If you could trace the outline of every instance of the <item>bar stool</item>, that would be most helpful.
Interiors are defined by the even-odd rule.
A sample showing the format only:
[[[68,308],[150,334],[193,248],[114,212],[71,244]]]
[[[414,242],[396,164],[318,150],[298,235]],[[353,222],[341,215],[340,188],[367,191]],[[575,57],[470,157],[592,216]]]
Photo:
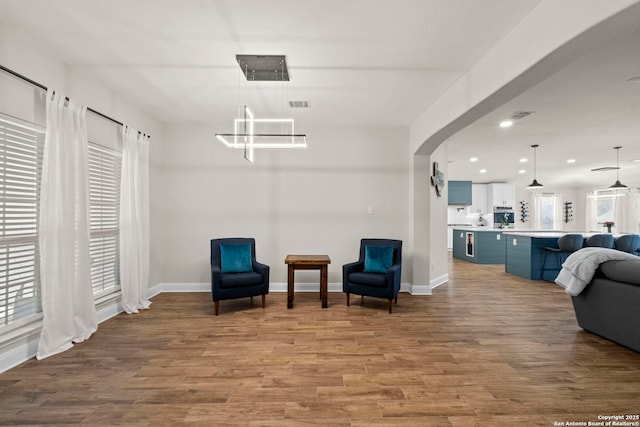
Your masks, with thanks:
[[[587,239],[586,244],[587,247],[599,247],[612,249],[614,246],[614,238],[612,234],[595,234]]]
[[[636,255],[640,255],[640,235],[634,234],[630,234],[628,235],[623,235],[616,238],[614,243],[615,245],[615,249],[626,252]]]
[[[566,234],[558,239],[558,247],[543,247],[544,253],[543,258],[541,275],[544,281],[544,272],[551,270],[559,270],[562,264],[570,254],[579,250],[584,246],[584,237],[580,234]],[[554,254],[556,259],[555,268],[547,268],[547,256],[548,252]]]

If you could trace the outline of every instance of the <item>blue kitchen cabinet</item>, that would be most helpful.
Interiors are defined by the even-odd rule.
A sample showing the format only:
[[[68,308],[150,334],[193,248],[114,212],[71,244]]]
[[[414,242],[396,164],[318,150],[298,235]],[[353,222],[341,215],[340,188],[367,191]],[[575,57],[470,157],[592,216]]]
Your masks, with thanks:
[[[472,181],[448,181],[448,205],[472,205]]]

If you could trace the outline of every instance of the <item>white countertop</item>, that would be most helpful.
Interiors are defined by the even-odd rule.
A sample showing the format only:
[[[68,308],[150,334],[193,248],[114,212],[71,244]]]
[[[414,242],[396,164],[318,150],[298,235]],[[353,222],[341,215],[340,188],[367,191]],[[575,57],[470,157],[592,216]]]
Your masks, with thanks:
[[[596,234],[609,234],[602,232],[594,232],[572,231],[539,231],[515,230],[511,230],[504,233],[510,235],[527,237],[548,238],[558,238],[563,236],[567,234],[582,234],[586,239]],[[613,234],[614,237],[617,237],[623,234]]]
[[[499,232],[503,232],[508,230],[512,230],[513,232],[513,229],[507,229],[497,228],[486,226],[448,226],[452,228],[452,229],[470,231]]]
[[[559,238],[567,234],[582,234],[588,237],[588,235],[584,233],[576,232],[571,232],[549,231],[522,231],[513,230],[509,231],[506,231],[505,234],[517,236],[527,237],[546,238]]]
[[[576,231],[541,230],[529,229],[498,228],[483,226],[450,226],[453,230],[458,230],[478,232],[500,232],[504,234],[515,235],[526,237],[551,238],[558,238],[566,234],[581,234],[586,237],[590,237],[592,235],[597,233],[589,232],[591,233]]]

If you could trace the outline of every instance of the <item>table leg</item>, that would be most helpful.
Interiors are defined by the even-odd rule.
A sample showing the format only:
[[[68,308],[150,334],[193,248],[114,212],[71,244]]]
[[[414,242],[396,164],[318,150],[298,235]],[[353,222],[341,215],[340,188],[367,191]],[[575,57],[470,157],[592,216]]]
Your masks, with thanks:
[[[287,308],[289,309],[293,308],[294,292],[294,272],[295,270],[293,265],[289,264],[288,267],[288,271],[287,294]]]
[[[320,291],[322,302],[322,308],[326,308],[328,307],[327,298],[328,289],[327,276],[327,269],[328,271],[327,265],[321,265]]]

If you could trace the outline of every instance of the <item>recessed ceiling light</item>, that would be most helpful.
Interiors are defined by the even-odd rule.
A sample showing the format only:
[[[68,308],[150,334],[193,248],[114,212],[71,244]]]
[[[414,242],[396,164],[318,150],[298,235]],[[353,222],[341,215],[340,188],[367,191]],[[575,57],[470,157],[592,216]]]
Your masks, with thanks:
[[[520,163],[524,163],[528,162],[528,159],[526,158],[523,158],[519,159],[519,161]]]
[[[576,161],[576,159],[568,159],[566,162],[570,164],[575,163]]]
[[[518,171],[519,174],[523,174],[527,171],[523,169],[522,169]]]
[[[486,173],[488,171],[485,169],[481,169],[479,172],[482,174]]]
[[[468,160],[471,162],[477,162],[478,160],[478,158],[476,157],[472,157]]]
[[[513,121],[511,120],[504,120],[499,123],[499,126],[503,128],[509,127],[513,125]]]

